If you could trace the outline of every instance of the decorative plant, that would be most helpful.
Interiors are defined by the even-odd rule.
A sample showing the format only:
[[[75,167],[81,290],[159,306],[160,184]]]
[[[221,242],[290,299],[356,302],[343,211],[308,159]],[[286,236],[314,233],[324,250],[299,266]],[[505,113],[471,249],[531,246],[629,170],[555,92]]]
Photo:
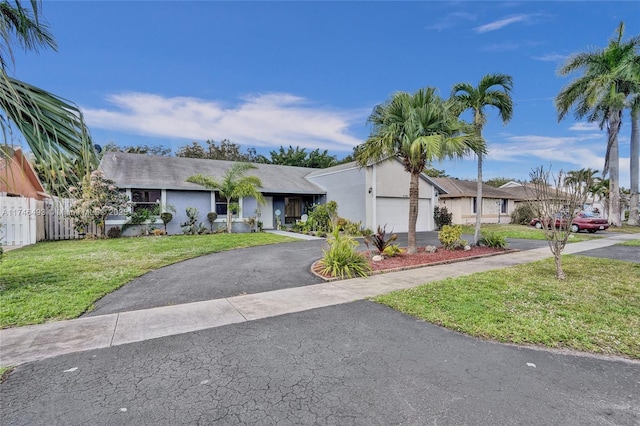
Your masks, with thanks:
[[[210,212],[208,213],[207,214],[207,220],[210,225],[210,231],[213,232],[213,228],[216,218],[217,220],[218,214],[215,212]]]
[[[392,234],[387,239],[386,227],[386,223],[383,228],[378,224],[377,233],[369,236],[365,235],[364,238],[364,242],[368,249],[370,244],[374,246],[377,250],[378,254],[382,255],[386,248],[392,244],[397,238],[397,234]]]
[[[462,233],[462,227],[459,225],[446,225],[442,227],[442,230],[438,234],[438,238],[441,243],[445,249],[450,250],[461,249],[468,245],[468,241],[461,239]]]
[[[184,234],[190,235],[194,235],[198,233],[199,227],[197,226],[198,216],[198,209],[193,207],[186,207],[186,213],[187,217],[186,221],[180,224],[182,230]]]
[[[483,234],[480,243],[488,247],[495,248],[499,248],[503,249],[507,247],[506,237],[493,233],[489,233],[487,234]]]
[[[315,204],[308,207],[308,218],[305,224],[305,231],[324,232],[332,232],[333,224],[337,217],[337,212],[338,206],[335,201],[331,201],[325,204]]]
[[[124,233],[126,229],[136,225],[145,225],[141,230],[140,228],[141,235],[148,235],[149,231],[148,224],[153,223],[157,220],[158,214],[160,207],[159,205],[156,205],[151,208],[142,208],[135,211],[131,213],[126,213],[129,219],[122,227],[122,232]]]
[[[120,238],[121,236],[121,228],[117,226],[113,226],[115,227],[110,228],[108,232],[107,233],[107,237],[110,238]]]
[[[109,215],[117,215],[128,209],[129,203],[128,197],[123,193],[119,191],[114,181],[105,178],[102,171],[96,170],[90,174],[90,176],[84,178],[80,189],[73,187],[69,188],[69,193],[79,198],[72,204],[69,215],[74,221],[74,227],[79,232],[84,232],[90,223],[95,223],[98,227],[101,236],[106,237],[106,220]]]
[[[453,214],[448,212],[448,209],[445,207],[440,207],[436,206],[434,209],[434,221],[436,229],[440,230],[443,226],[452,224],[452,218]]]
[[[246,218],[245,221],[248,225],[250,229],[251,232],[255,232],[256,218],[254,217],[248,217],[250,218]]]
[[[323,257],[320,261],[321,273],[342,278],[346,277],[351,278],[357,276],[365,277],[370,273],[371,269],[367,258],[355,250],[359,243],[353,237],[341,234],[338,228],[335,227],[330,238],[328,240],[329,247],[323,250]]]
[[[529,225],[531,221],[535,218],[535,214],[530,204],[528,203],[521,203],[515,208],[511,214],[511,222],[515,224],[525,225]]]
[[[160,217],[163,223],[165,234],[167,230],[167,225],[173,218],[173,214],[169,212],[164,212],[162,213],[161,213]]]
[[[386,257],[394,257],[402,253],[404,251],[396,244],[390,244],[383,250],[382,255]]]

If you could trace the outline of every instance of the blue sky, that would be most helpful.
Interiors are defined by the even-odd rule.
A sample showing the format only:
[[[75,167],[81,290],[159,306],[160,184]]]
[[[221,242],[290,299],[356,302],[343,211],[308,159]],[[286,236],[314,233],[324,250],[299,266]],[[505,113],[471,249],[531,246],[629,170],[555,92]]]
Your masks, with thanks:
[[[103,145],[111,141],[120,145],[161,144],[175,150],[192,141],[227,140],[265,153],[282,145],[326,149],[341,159],[368,136],[370,129],[365,122],[373,107],[398,90],[413,91],[426,86],[437,87],[444,98],[456,82],[476,83],[486,73],[499,72],[514,76],[514,119],[504,127],[492,111],[484,132],[490,151],[485,164],[485,179],[502,176],[525,180],[534,166],[571,170],[588,167],[602,170],[606,134],[593,125],[568,118],[559,123],[552,99],[571,78],[558,77],[556,69],[569,54],[605,46],[620,21],[626,22],[626,38],[640,34],[640,2],[438,2],[79,2],[43,1],[43,14],[59,45],[58,52],[16,54],[15,76],[73,101],[82,107],[95,142]],[[629,120],[626,116],[620,136],[621,186],[629,188]],[[433,164],[451,175],[461,178],[475,178],[475,158]]]

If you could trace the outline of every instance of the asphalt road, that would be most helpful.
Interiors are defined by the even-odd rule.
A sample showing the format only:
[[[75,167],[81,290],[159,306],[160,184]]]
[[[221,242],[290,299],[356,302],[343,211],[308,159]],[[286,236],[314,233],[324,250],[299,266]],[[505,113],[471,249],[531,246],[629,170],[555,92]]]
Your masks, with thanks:
[[[0,387],[1,425],[179,425],[184,424],[219,425],[391,425],[640,425],[640,363],[584,357],[498,344],[474,339],[415,319],[372,302],[363,301],[104,349],[62,356],[19,366]]]

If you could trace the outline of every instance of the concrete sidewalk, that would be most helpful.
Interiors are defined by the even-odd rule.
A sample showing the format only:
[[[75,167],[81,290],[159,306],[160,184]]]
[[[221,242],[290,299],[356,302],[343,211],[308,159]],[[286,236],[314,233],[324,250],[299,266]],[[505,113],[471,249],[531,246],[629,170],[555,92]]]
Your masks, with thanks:
[[[216,327],[318,308],[347,303],[451,277],[455,277],[522,264],[550,257],[549,247],[542,248],[471,260],[460,263],[432,266],[404,271],[293,288],[178,305],[90,317],[44,324],[0,330],[0,366],[11,366],[64,354],[125,344]],[[638,239],[638,234],[617,234],[606,238],[567,245],[564,254],[571,254],[611,246],[625,240]]]

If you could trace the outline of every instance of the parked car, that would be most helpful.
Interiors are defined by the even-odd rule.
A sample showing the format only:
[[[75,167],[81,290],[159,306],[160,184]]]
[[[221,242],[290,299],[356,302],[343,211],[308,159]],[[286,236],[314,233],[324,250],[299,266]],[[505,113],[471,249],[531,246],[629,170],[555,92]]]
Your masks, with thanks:
[[[576,233],[582,230],[586,230],[591,233],[595,233],[599,230],[604,230],[608,229],[609,225],[608,221],[590,212],[585,211],[578,214],[574,219],[570,227],[570,231]],[[553,220],[555,228],[557,228],[566,223],[567,215],[562,213],[558,213],[550,220],[542,220],[538,218],[533,219],[530,224],[538,229],[542,229],[544,225],[551,228],[551,223]]]

